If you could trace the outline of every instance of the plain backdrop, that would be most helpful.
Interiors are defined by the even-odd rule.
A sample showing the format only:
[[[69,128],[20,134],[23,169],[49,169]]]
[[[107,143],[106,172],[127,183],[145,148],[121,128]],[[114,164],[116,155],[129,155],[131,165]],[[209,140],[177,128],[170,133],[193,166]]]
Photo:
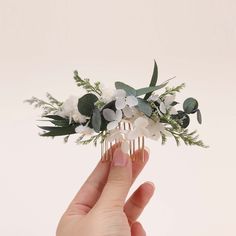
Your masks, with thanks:
[[[148,85],[153,67],[153,59],[157,60],[159,67],[159,83],[176,75],[170,85],[176,85],[186,81],[186,89],[176,98],[181,102],[187,97],[192,96],[198,99],[203,116],[203,122],[201,126],[197,124],[196,117],[192,117],[191,130],[197,129],[204,142],[210,145],[209,149],[182,146],[178,148],[172,139],[165,146],[148,140],[147,145],[151,150],[150,161],[132,188],[133,191],[138,185],[147,180],[153,181],[157,187],[155,195],[140,219],[149,235],[156,236],[235,236],[236,198],[235,182],[236,178],[235,134],[236,68],[236,4],[234,0],[145,0],[102,0],[98,1],[84,0],[0,0],[0,167],[0,235],[9,236],[49,236],[54,235],[59,218],[81,185],[99,160],[99,149],[92,146],[77,146],[73,140],[65,145],[62,138],[51,139],[38,137],[39,130],[36,125],[41,112],[22,102],[34,95],[40,98],[45,98],[45,93],[49,92],[62,101],[70,95],[79,95],[79,91],[73,80],[73,72],[76,68],[82,77],[100,81],[112,87],[115,81],[120,80],[138,88]]]

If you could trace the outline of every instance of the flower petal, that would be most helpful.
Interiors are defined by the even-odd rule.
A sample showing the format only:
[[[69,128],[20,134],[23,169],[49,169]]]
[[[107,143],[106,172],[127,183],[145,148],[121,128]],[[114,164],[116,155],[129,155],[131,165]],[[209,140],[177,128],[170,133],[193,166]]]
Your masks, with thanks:
[[[127,97],[126,100],[126,104],[131,107],[139,105],[138,104],[138,100],[135,96],[131,95]]]
[[[174,102],[176,96],[174,95],[168,95],[170,96],[166,96],[164,100],[165,105],[168,107]]]
[[[178,113],[176,109],[174,108],[176,107],[171,107],[169,113],[172,115],[177,115]]]
[[[162,101],[160,104],[160,111],[165,114],[167,110],[166,111],[166,107],[164,103]]]
[[[130,140],[134,140],[134,139],[138,138],[139,134],[139,130],[137,129],[135,129],[131,131],[126,134],[126,138]]]
[[[141,117],[137,118],[134,122],[134,126],[137,127],[147,127],[148,125],[149,124],[147,119],[143,117]]]
[[[80,134],[89,135],[93,133],[95,131],[89,127],[81,125],[75,128],[75,132]]]
[[[158,101],[159,100],[159,96],[157,95],[152,94],[148,99],[148,101]]]
[[[119,110],[123,109],[126,105],[125,98],[118,98],[115,103],[115,106],[117,110]]]
[[[122,135],[122,132],[118,129],[114,129],[110,131],[106,138],[106,141],[111,142],[115,141],[116,139],[118,142],[123,140],[124,139]]]
[[[112,130],[116,128],[118,125],[119,124],[118,121],[113,121],[109,123],[108,122],[107,128],[108,130]]]
[[[123,110],[124,116],[127,118],[131,118],[133,115],[133,110],[128,106],[126,106]]]
[[[114,121],[116,118],[116,113],[111,109],[107,108],[103,110],[103,115],[105,119],[105,120],[110,121]]]
[[[115,120],[119,122],[122,120],[122,111],[121,110],[117,110],[116,113],[116,115]]]
[[[114,94],[115,98],[125,98],[126,96],[126,91],[122,89],[118,89],[114,91],[116,92]]]

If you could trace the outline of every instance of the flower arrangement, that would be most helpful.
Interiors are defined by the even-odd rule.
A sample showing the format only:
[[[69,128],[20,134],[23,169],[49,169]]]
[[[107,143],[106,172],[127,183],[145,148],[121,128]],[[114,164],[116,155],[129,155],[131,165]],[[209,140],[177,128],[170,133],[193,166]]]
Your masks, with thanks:
[[[61,102],[54,98],[51,94],[47,93],[48,102],[34,97],[24,101],[33,105],[37,108],[43,108],[42,118],[46,121],[50,122],[51,126],[38,126],[44,131],[39,135],[46,137],[65,136],[64,141],[67,142],[70,135],[78,135],[76,142],[79,144],[87,144],[92,142],[96,145],[105,141],[111,142],[115,141],[124,142],[129,142],[139,137],[144,137],[156,140],[161,139],[162,144],[166,143],[168,137],[173,137],[179,146],[181,140],[187,145],[196,145],[202,147],[206,147],[202,141],[198,139],[197,131],[189,132],[187,128],[190,123],[190,115],[196,113],[198,122],[202,124],[202,118],[198,102],[195,98],[190,97],[183,102],[182,109],[177,109],[179,102],[176,101],[176,94],[186,87],[184,83],[175,87],[168,87],[169,80],[161,84],[157,85],[158,77],[158,67],[155,60],[151,81],[148,87],[137,89],[130,86],[122,82],[115,82],[115,89],[111,90],[106,89],[100,82],[93,83],[88,79],[82,79],[76,70],[74,73],[74,79],[77,85],[85,90],[86,94],[80,97],[70,96],[65,102]],[[127,130],[120,128],[121,122],[127,123],[131,128]]]

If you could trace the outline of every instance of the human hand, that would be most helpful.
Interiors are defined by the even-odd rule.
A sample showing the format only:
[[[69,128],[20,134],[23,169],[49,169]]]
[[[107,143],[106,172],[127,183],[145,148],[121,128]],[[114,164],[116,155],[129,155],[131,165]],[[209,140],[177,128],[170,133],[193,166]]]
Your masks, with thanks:
[[[137,160],[133,163],[127,154],[123,153],[121,149],[115,145],[112,147],[113,159],[112,163],[100,161],[92,173],[88,178],[79,191],[60,220],[57,230],[57,236],[145,236],[146,234],[141,224],[137,220],[147,203],[148,203],[154,192],[154,185],[149,182],[142,184],[131,196],[127,201],[125,201],[130,188],[132,184],[145,165],[149,157],[149,153],[145,148],[144,153],[144,162],[137,158],[141,155],[142,150],[137,150],[134,154]]]

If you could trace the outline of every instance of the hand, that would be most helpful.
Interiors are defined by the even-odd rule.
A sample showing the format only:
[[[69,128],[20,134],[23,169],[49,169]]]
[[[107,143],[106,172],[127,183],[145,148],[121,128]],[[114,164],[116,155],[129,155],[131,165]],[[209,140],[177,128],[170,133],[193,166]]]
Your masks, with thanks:
[[[132,162],[128,154],[123,153],[119,147],[114,145],[112,148],[113,155],[113,159],[112,163],[108,162],[99,162],[97,166],[88,178],[79,191],[60,220],[57,230],[57,236],[145,236],[146,234],[141,224],[136,221],[142,212],[144,208],[154,193],[154,185],[149,182],[142,184],[125,203],[127,195],[132,184],[143,168],[149,157],[148,151],[144,150],[144,162],[138,159],[142,153],[142,150],[137,150],[134,155],[136,156],[136,161]]]

